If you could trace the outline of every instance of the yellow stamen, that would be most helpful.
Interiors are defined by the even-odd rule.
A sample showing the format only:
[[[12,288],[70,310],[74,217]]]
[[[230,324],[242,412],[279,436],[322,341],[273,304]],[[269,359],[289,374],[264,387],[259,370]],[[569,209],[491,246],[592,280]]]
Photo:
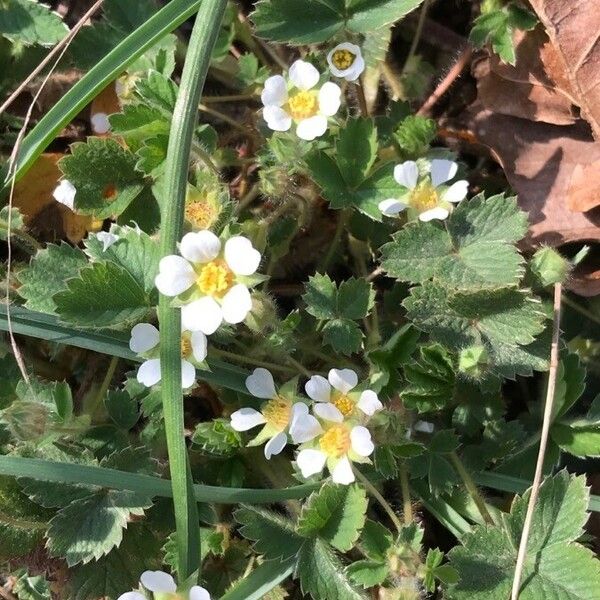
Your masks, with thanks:
[[[288,103],[288,111],[293,119],[298,120],[306,119],[316,115],[318,111],[318,102],[316,93],[311,91],[301,91],[289,98]]]
[[[224,295],[232,285],[234,278],[233,274],[224,261],[217,259],[202,266],[196,281],[196,285],[202,294],[210,296],[215,296],[219,297]]]
[[[291,412],[291,402],[284,398],[280,397],[276,397],[266,403],[262,408],[262,413],[265,418],[267,423],[279,431],[283,431],[288,426]]]
[[[184,359],[188,358],[192,353],[192,349],[191,338],[189,334],[185,335],[184,333],[181,338],[180,346],[181,352],[181,358]]]
[[[191,203],[185,205],[185,218],[195,229],[202,230],[207,229],[214,224],[217,219],[219,211],[218,211],[217,207],[207,201],[199,201]]]
[[[355,405],[353,401],[346,395],[340,394],[336,394],[333,399],[333,403],[344,416],[346,417],[353,413]]]
[[[410,206],[417,210],[419,213],[435,208],[439,202],[439,197],[435,188],[428,182],[423,182],[416,187],[412,192],[409,200]]]
[[[331,457],[337,458],[347,453],[351,446],[350,432],[347,426],[343,424],[335,424],[326,431],[321,437],[319,442],[321,450]]]
[[[356,59],[356,55],[345,49],[341,49],[334,52],[332,56],[332,62],[336,68],[343,71],[351,67]]]

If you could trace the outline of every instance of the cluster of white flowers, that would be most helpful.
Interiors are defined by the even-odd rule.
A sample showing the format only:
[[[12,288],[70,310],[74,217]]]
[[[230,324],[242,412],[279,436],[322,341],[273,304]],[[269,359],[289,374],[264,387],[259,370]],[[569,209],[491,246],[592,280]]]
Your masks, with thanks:
[[[275,131],[288,131],[295,123],[297,137],[309,141],[326,134],[329,118],[335,116],[340,107],[342,90],[337,84],[329,81],[323,82],[321,74],[311,63],[298,59],[289,68],[287,78],[281,75],[272,76],[266,80],[261,97],[264,106],[263,116],[269,128]],[[348,43],[341,43],[328,53],[327,58],[331,73],[335,76],[354,82],[364,71],[365,63],[358,46]]]
[[[118,600],[148,600],[147,592],[156,600],[168,598],[174,600],[211,600],[210,594],[205,588],[196,585],[191,587],[187,593],[178,593],[175,581],[170,574],[160,571],[145,571],[140,578],[140,587],[138,591],[133,591],[127,592],[119,596]]]
[[[374,447],[369,430],[366,426],[373,415],[384,407],[375,392],[358,385],[358,375],[350,369],[331,369],[327,379],[319,375],[312,376],[304,386],[308,399],[300,397],[296,391],[296,379],[289,382],[277,390],[271,372],[263,368],[257,368],[246,380],[246,386],[250,394],[265,401],[259,410],[247,406],[231,414],[231,426],[237,431],[246,431],[258,426],[263,427],[249,445],[258,445],[266,442],[264,452],[267,459],[281,452],[289,442],[299,445],[296,463],[303,476],[307,478],[321,472],[326,465],[335,483],[350,484],[355,480],[351,462],[368,463]]]

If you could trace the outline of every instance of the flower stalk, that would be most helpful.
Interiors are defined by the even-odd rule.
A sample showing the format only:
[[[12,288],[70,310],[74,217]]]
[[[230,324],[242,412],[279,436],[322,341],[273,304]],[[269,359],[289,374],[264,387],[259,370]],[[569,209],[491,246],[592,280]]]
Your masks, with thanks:
[[[204,0],[198,12],[190,41],[182,76],[180,88],[171,125],[165,172],[166,186],[161,218],[161,253],[163,257],[175,253],[183,230],[184,210],[193,135],[197,119],[197,110],[210,61],[211,52],[216,40],[226,5],[226,0]],[[184,434],[184,416],[181,377],[181,321],[180,310],[171,306],[171,299],[161,295],[159,305],[162,396],[175,513],[179,579],[185,581],[198,570],[200,559],[200,543],[197,508],[193,492],[193,483]]]

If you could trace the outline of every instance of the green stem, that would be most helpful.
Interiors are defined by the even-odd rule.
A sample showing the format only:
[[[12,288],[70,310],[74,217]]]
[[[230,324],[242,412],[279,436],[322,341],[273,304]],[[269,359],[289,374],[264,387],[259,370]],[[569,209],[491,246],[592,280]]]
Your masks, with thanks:
[[[415,33],[407,56],[402,69],[403,76],[406,73],[410,63],[415,54],[420,40],[424,25],[428,9],[429,0],[424,0],[421,10]]]
[[[471,476],[465,468],[462,462],[456,453],[457,452],[451,452],[449,456],[452,463],[455,469],[461,478],[468,492],[471,496],[481,515],[484,521],[489,524],[495,524],[492,517],[487,509],[486,504]]]
[[[354,468],[354,472],[357,477],[371,496],[376,499],[381,506],[388,515],[393,524],[399,533],[401,531],[403,526],[392,508],[382,495],[366,476],[363,475],[358,469]]]
[[[328,250],[321,262],[318,269],[321,272],[326,272],[329,266],[331,261],[335,254],[341,241],[346,228],[346,226],[352,214],[351,210],[345,209],[339,216],[335,233]]]
[[[183,218],[193,135],[197,119],[197,110],[209,65],[212,49],[216,40],[226,5],[226,0],[204,0],[199,9],[191,36],[181,80],[180,88],[171,125],[165,173],[165,198],[161,224],[161,256],[175,254],[183,231]],[[197,507],[194,496],[193,483],[184,434],[184,411],[181,381],[181,358],[180,351],[181,329],[180,310],[171,306],[169,298],[161,295],[159,303],[161,377],[161,388],[175,514],[179,580],[184,582],[198,571],[200,562],[200,543]]]
[[[413,520],[413,515],[408,474],[408,471],[405,462],[400,463],[399,473],[403,505],[403,514],[404,524],[409,525]]]
[[[97,393],[92,406],[90,407],[89,414],[92,419],[105,397],[117,367],[119,361],[119,357],[113,356],[110,361],[109,365],[101,385]]]

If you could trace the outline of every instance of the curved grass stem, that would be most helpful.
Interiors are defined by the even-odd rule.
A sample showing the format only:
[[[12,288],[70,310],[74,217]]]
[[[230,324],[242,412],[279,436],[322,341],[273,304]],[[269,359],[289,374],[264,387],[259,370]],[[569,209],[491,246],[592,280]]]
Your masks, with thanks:
[[[197,109],[211,58],[211,52],[217,37],[226,5],[226,0],[204,0],[198,12],[191,37],[183,71],[180,88],[171,125],[165,173],[166,186],[161,221],[161,256],[167,256],[176,252],[176,246],[182,235],[184,210],[193,135],[198,113]],[[200,562],[200,544],[198,516],[189,461],[184,434],[184,412],[181,379],[181,322],[179,309],[171,307],[169,298],[161,296],[159,303],[161,377],[162,387],[162,398],[174,504],[178,561],[178,574],[180,581],[186,581],[198,570]]]

